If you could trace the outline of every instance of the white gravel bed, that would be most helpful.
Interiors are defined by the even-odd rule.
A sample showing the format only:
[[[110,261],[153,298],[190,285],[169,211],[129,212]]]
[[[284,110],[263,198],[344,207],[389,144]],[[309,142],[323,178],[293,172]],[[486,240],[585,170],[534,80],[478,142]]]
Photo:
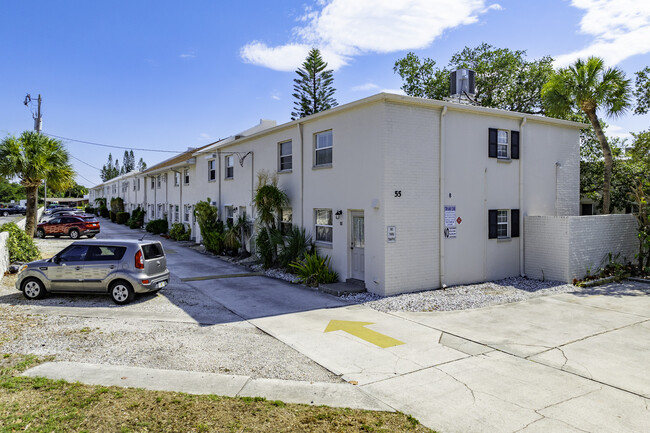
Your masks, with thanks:
[[[370,293],[353,294],[341,297],[352,303],[365,305],[376,310],[385,312],[400,311],[418,312],[437,311],[448,311],[478,308],[493,305],[520,301],[536,297],[561,293],[580,291],[580,289],[572,285],[554,281],[541,281],[517,277],[478,284],[449,287],[445,289],[432,290],[387,297],[383,297]]]
[[[6,336],[0,342],[0,353],[34,354],[40,356],[55,355],[55,360],[193,371],[240,375],[249,375],[256,378],[269,378],[304,381],[341,382],[339,378],[284,344],[245,323],[205,326],[186,323],[163,322],[125,319],[106,319],[40,315],[28,316],[14,312],[10,314],[5,311],[8,307],[0,307],[0,335]],[[20,330],[15,330],[16,323],[20,323]]]

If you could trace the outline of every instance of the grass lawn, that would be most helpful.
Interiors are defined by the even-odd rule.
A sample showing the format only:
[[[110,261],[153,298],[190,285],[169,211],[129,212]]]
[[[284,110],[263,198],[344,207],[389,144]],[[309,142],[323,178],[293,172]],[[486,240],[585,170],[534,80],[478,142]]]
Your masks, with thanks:
[[[266,432],[433,432],[413,418],[401,413],[378,412],[283,403],[259,398],[236,398],[155,391],[114,387],[92,386],[40,378],[29,378],[18,376],[22,371],[43,361],[35,356],[0,355],[0,432],[30,431],[35,432]]]

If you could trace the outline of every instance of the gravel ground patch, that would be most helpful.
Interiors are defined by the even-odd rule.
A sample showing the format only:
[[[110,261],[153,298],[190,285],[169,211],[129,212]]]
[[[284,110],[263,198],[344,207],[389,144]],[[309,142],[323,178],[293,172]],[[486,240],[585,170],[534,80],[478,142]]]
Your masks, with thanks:
[[[321,382],[341,382],[340,378],[290,347],[261,331],[173,275],[169,287],[156,294],[139,295],[134,302],[123,306],[115,305],[107,295],[53,295],[37,301],[28,301],[14,287],[16,275],[7,275],[0,282],[0,353],[32,354],[40,356],[54,356],[56,360],[242,375],[264,378]],[[48,239],[36,240],[44,258],[52,256],[70,243],[69,239]],[[36,314],[35,307],[57,307],[57,313]],[[205,318],[217,320],[216,324],[200,323]]]
[[[520,301],[541,296],[580,291],[580,289],[572,285],[554,281],[541,281],[518,277],[477,284],[449,287],[445,289],[432,290],[387,297],[383,297],[370,293],[353,294],[341,298],[356,304],[362,304],[379,311],[387,312],[400,311],[417,312],[462,310]]]

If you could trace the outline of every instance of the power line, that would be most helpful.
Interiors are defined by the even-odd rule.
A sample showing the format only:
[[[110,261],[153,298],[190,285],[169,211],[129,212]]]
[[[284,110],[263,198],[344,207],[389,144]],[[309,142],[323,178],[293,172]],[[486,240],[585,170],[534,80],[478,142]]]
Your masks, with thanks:
[[[72,155],[68,155],[71,157],[84,164],[101,172],[102,170],[86,162],[81,160],[78,158]]]
[[[167,153],[180,154],[187,153],[187,151],[176,151],[168,150],[152,149],[129,147],[117,146],[79,140],[69,138],[47,133],[42,133],[45,135],[63,140],[76,142],[86,144],[104,147],[120,149],[127,150],[134,150],[152,152]]]

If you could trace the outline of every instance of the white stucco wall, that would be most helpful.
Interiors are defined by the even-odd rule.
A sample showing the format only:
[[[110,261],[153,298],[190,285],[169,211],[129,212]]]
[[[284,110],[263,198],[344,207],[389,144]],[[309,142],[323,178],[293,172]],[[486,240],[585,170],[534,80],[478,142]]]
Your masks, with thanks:
[[[10,263],[9,260],[9,254],[7,246],[7,241],[9,236],[9,232],[0,232],[0,280],[4,275],[4,274],[8,269]]]
[[[574,278],[579,279],[590,273],[595,274],[608,263],[610,252],[613,257],[618,256],[618,262],[634,262],[634,256],[638,251],[637,224],[635,217],[629,214],[561,217],[545,216],[530,216],[525,218],[526,251],[525,249],[526,264],[525,271],[527,276],[531,278],[572,282]]]

